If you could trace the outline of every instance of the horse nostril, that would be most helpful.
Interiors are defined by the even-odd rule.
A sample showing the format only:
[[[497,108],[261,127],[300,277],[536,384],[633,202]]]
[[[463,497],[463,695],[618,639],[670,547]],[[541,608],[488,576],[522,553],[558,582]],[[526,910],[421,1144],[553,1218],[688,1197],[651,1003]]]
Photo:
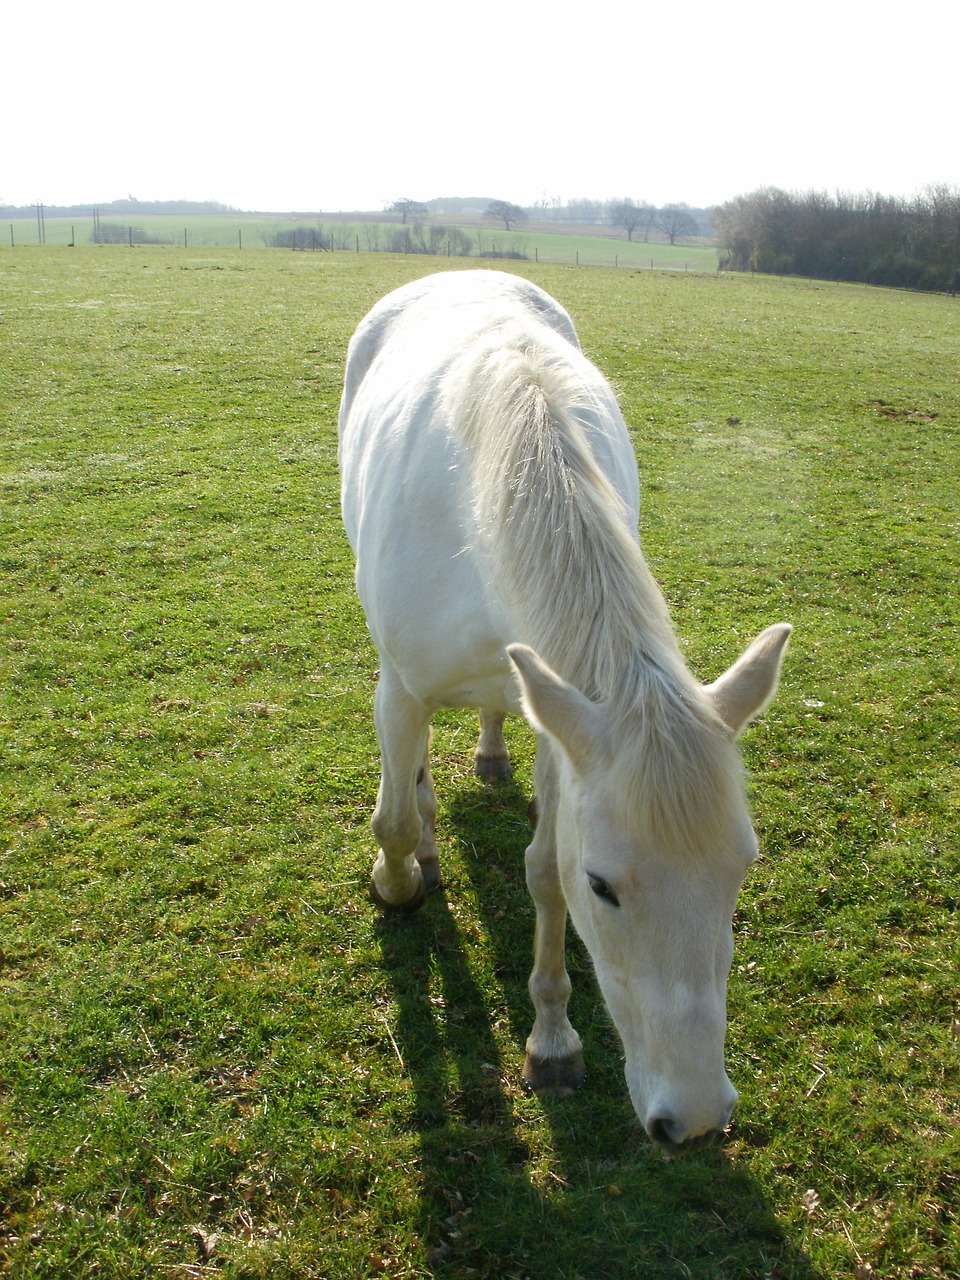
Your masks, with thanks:
[[[676,1122],[667,1117],[655,1117],[646,1124],[647,1131],[652,1140],[663,1146],[672,1148],[678,1145],[674,1136],[677,1130]]]

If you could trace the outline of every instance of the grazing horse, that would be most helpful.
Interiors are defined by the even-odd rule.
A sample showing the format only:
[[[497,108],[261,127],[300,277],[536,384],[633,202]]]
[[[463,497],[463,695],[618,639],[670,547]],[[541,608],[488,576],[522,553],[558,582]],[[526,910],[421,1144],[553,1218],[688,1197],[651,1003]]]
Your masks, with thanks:
[[[371,896],[384,909],[413,910],[440,881],[429,751],[431,715],[441,706],[479,708],[478,774],[491,778],[508,773],[503,716],[523,711],[537,734],[535,785],[538,819],[526,857],[526,880],[537,911],[534,962],[529,987],[535,1014],[522,1077],[534,1091],[570,1093],[585,1074],[580,1039],[566,1016],[570,984],[563,955],[567,911],[592,957],[600,987],[624,1046],[629,1096],[650,1137],[671,1150],[712,1139],[727,1126],[736,1095],[724,1069],[727,979],[732,957],[732,917],[742,878],[757,852],[734,739],[775,694],[790,625],[769,626],[715,684],[700,686],[684,664],[664,600],[642,556],[637,533],[639,486],[635,459],[614,393],[580,349],[570,317],[549,295],[520,278],[491,270],[441,273],[395,290],[368,313],[350,343],[340,417],[343,519],[357,559],[357,586],[381,664],[374,711],[383,769],[372,828],[379,847],[372,874]]]

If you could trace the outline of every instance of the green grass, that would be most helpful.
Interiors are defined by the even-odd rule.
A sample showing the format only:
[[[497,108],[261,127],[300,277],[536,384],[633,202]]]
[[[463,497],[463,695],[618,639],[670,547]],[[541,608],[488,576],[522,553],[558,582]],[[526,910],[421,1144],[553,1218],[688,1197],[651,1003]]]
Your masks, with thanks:
[[[519,1090],[533,921],[521,874],[532,761],[527,733],[513,725],[516,783],[489,793],[470,776],[474,732],[469,717],[442,716],[435,739],[446,889],[411,920],[381,922],[365,898],[377,773],[371,709],[376,663],[352,586],[352,560],[339,523],[334,428],[346,341],[375,298],[432,264],[382,255],[51,248],[0,254],[2,455],[0,659],[0,1270],[15,1277],[606,1277],[791,1278],[960,1276],[957,913],[960,900],[957,525],[960,311],[947,299],[848,287],[525,265],[573,314],[586,348],[619,387],[644,477],[642,537],[696,671],[712,678],[766,622],[787,618],[797,627],[779,700],[744,741],[764,857],[748,876],[737,917],[727,1058],[742,1100],[725,1148],[667,1163],[645,1141],[629,1107],[618,1048],[580,945],[571,943],[572,1016],[585,1041],[589,1083],[573,1101],[538,1101]]]

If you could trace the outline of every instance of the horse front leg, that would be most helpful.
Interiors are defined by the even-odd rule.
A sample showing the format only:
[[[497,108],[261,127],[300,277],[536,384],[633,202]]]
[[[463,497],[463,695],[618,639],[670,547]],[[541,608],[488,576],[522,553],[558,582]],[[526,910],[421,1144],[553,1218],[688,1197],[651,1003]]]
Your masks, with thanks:
[[[550,745],[541,739],[538,744],[535,774],[537,821],[534,837],[526,852],[526,880],[536,911],[536,926],[533,969],[527,986],[535,1011],[534,1025],[527,1042],[522,1078],[533,1092],[568,1096],[583,1083],[585,1072],[580,1038],[568,1019],[567,1007],[571,986],[564,959],[567,910],[559,878],[556,853],[556,823],[557,775]]]
[[[383,909],[413,911],[421,905],[427,891],[439,884],[439,864],[433,829],[436,812],[436,800],[429,768],[429,711],[405,690],[396,674],[384,664],[375,698],[375,721],[381,754],[381,779],[377,803],[371,826],[380,848],[373,868],[370,892],[372,900]]]
[[[507,780],[513,776],[503,731],[505,716],[483,709],[479,709],[480,733],[475,755],[475,775],[487,782]]]
[[[426,892],[430,892],[440,887],[439,855],[435,840],[435,826],[438,806],[430,766],[430,741],[433,731],[428,729],[427,743],[422,764],[417,777],[417,806],[423,825],[415,856],[420,867]]]

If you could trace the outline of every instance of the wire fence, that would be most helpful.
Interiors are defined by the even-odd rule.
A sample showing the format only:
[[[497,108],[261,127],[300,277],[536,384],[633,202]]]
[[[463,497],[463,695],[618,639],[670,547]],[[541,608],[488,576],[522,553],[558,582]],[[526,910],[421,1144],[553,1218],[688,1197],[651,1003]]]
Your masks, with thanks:
[[[433,259],[452,258],[490,259],[701,274],[712,274],[718,270],[718,251],[709,244],[672,245],[655,242],[637,242],[573,233],[491,229],[486,227],[370,222],[318,222],[311,225],[284,219],[220,219],[213,216],[180,223],[173,217],[150,217],[138,223],[105,220],[95,213],[91,219],[39,218],[10,220],[7,247],[48,246],[122,246],[130,249],[149,246],[186,250],[231,249],[241,251],[266,248],[308,253],[389,253]]]

